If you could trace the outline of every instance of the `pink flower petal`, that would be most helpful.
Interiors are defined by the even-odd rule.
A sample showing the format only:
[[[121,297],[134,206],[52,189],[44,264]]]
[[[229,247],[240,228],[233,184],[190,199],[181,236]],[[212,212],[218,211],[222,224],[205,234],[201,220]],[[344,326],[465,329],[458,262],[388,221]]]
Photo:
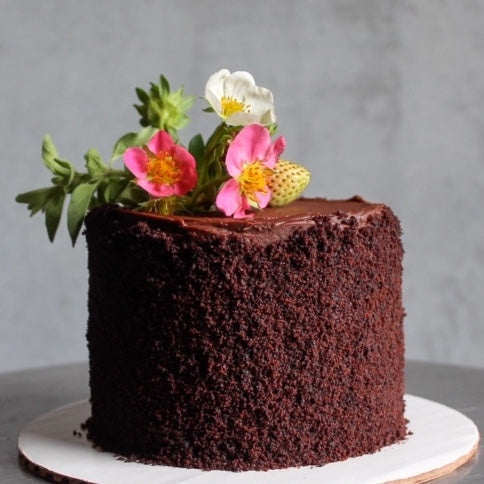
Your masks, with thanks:
[[[196,162],[192,154],[181,146],[174,144],[171,149],[170,153],[177,162],[187,166],[189,168],[195,170],[196,168]]]
[[[238,212],[241,208],[243,204],[242,196],[241,195],[238,182],[232,178],[225,183],[219,191],[216,198],[216,205],[226,216],[230,216]]]
[[[126,166],[137,178],[144,178],[147,172],[148,158],[146,152],[141,148],[137,147],[133,147],[127,149],[124,154],[123,159]]]
[[[175,195],[179,196],[183,196],[195,187],[197,182],[197,174],[195,170],[190,169],[190,167],[182,167],[182,178],[176,183],[174,187],[174,191]]]
[[[284,136],[280,136],[274,143],[274,144],[270,146],[269,150],[267,151],[265,159],[266,161],[265,165],[270,168],[273,169],[285,148],[286,144]]]
[[[152,196],[156,198],[162,197],[166,197],[171,196],[175,194],[175,188],[169,185],[165,185],[159,184],[154,183],[145,178],[140,178],[137,182],[138,185],[145,190]]]
[[[246,211],[250,210],[250,205],[248,200],[247,197],[243,196],[241,197],[242,201],[242,204],[238,210],[234,213],[233,217],[238,219],[241,218],[246,218],[251,217],[255,214],[251,213],[246,213]]]
[[[260,192],[255,192],[255,196],[257,200],[259,208],[265,208],[268,204],[271,198],[272,194],[270,190],[266,190],[268,191],[266,193]]]
[[[250,163],[257,160],[264,160],[267,151],[270,147],[270,138],[269,131],[264,126],[256,124],[252,124],[243,128],[237,135],[228,148],[226,158],[226,164],[228,173],[232,176],[237,176],[241,173],[244,163]]]
[[[175,158],[182,173],[181,179],[175,185],[175,195],[182,196],[195,187],[197,182],[196,162],[193,156],[184,148],[178,145],[174,145],[171,151],[171,155]]]
[[[151,138],[147,144],[148,148],[153,154],[157,154],[164,151],[169,151],[173,148],[174,144],[172,137],[166,132],[160,130]]]

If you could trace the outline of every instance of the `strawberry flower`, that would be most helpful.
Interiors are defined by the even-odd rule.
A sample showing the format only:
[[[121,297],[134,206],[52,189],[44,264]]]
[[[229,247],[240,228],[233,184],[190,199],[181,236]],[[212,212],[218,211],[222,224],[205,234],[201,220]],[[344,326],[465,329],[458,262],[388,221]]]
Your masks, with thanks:
[[[254,78],[250,73],[243,71],[238,71],[231,74],[227,69],[223,69],[213,74],[208,80],[205,89],[205,97],[213,109],[226,124],[232,126],[246,126],[252,124],[261,124],[267,126],[275,123],[274,105],[272,92],[265,88],[256,86]]]
[[[251,215],[246,212],[252,207],[263,208],[267,206],[271,198],[270,182],[274,167],[285,147],[285,138],[279,137],[272,145],[268,129],[258,124],[253,124],[243,128],[232,141],[228,149],[225,161],[228,173],[231,177],[222,187],[216,196],[216,205],[225,215],[237,218],[244,218]]]
[[[182,146],[175,144],[171,136],[166,131],[158,131],[149,141],[145,147],[132,147],[127,149],[124,154],[124,162],[126,166],[136,177],[136,183],[154,197],[182,196],[194,188],[197,182],[196,163],[194,157]]]

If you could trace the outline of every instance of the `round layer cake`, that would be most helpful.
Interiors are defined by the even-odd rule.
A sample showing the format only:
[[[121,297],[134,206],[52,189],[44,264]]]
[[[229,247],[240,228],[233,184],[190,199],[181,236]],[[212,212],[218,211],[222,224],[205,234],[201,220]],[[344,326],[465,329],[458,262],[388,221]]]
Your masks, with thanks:
[[[349,200],[301,199],[285,207],[264,209],[248,219],[239,220],[218,216],[157,216],[112,206],[92,209],[85,220],[89,257],[89,308],[88,335],[92,416],[87,422],[88,436],[98,447],[136,461],[180,467],[240,471],[322,464],[372,452],[405,438],[404,399],[404,358],[402,293],[402,251],[399,221],[386,205],[368,203],[357,197]]]

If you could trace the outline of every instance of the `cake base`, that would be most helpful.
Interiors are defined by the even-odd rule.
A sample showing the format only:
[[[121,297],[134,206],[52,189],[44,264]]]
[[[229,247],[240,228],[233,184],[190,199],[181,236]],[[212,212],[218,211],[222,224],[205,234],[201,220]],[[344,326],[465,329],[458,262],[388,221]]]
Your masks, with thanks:
[[[90,415],[89,401],[76,402],[56,409],[39,417],[27,425],[19,436],[18,445],[20,462],[31,472],[52,482],[121,484],[134,482],[155,483],[175,483],[189,481],[194,484],[209,483],[257,483],[259,474],[264,483],[326,482],[348,484],[354,478],[359,483],[385,482],[420,483],[448,474],[472,458],[478,447],[479,433],[474,423],[460,412],[436,402],[406,394],[406,415],[411,433],[405,441],[384,448],[376,453],[316,467],[311,466],[267,471],[252,471],[237,473],[225,471],[207,471],[160,466],[153,466],[132,462],[124,462],[113,454],[96,450],[80,430],[80,426]]]

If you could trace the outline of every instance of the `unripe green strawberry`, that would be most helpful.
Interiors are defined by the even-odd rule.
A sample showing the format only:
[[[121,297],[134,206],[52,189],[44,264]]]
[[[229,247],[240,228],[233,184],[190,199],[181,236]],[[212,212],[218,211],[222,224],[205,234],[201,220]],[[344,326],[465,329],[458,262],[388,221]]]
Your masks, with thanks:
[[[290,161],[280,159],[275,166],[271,179],[270,186],[272,193],[272,197],[269,204],[274,207],[286,205],[299,197],[308,185],[310,180],[310,173],[307,169],[300,165]]]

